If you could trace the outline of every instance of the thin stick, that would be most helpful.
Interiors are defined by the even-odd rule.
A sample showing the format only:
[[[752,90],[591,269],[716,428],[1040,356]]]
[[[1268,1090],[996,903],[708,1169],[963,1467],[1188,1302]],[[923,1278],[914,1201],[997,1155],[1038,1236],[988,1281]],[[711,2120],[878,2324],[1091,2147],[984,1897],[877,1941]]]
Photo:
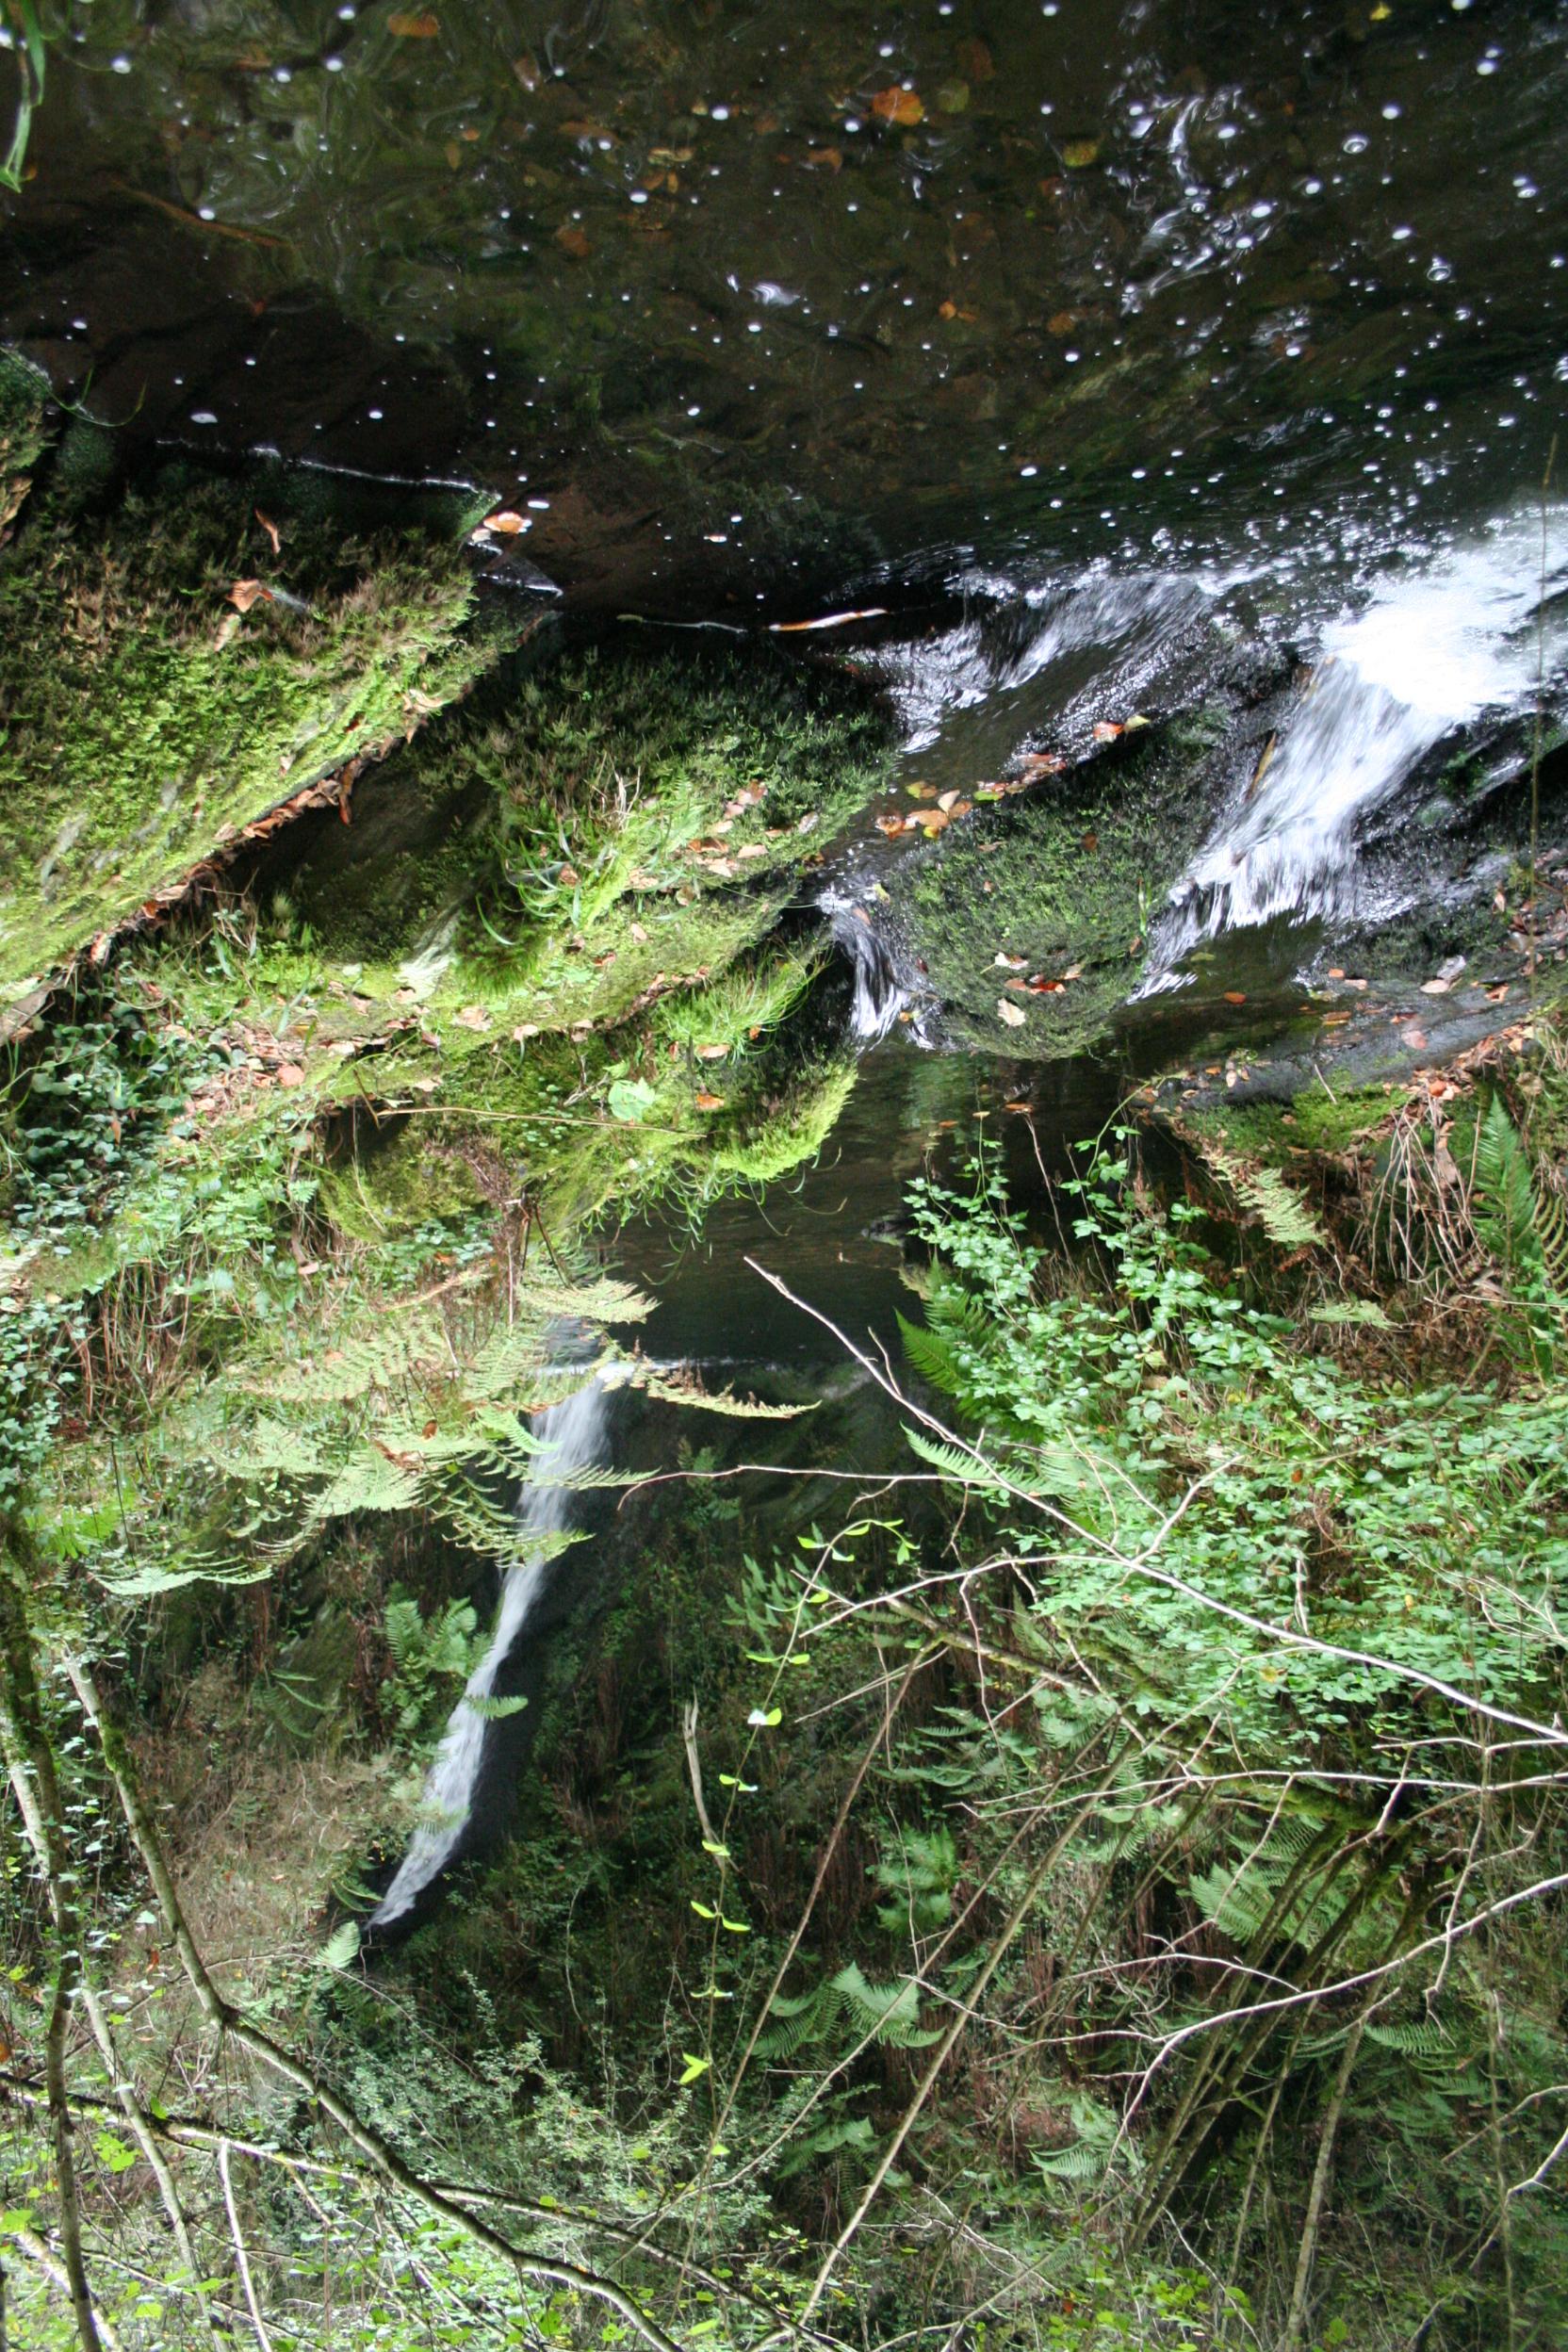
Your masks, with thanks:
[[[242,2289],[261,2352],[272,2352],[271,2343],[259,2306],[233,2190],[229,2163],[229,2142],[220,2137],[218,2149],[218,2167]]]

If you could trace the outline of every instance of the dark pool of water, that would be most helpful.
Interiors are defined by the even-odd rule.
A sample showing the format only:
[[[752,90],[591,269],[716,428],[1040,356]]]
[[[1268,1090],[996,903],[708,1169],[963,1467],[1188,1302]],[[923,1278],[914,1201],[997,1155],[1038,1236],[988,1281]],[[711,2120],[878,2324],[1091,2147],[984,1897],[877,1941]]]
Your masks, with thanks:
[[[582,597],[657,608],[761,602],[770,612],[856,576],[941,577],[958,561],[1236,552],[1395,542],[1411,514],[1500,499],[1539,479],[1565,362],[1568,29],[1558,6],[1437,0],[1266,10],[1200,0],[1113,8],[1074,0],[937,0],[871,10],[838,0],[732,9],[707,0],[432,0],[432,6],[96,1],[49,42],[45,89],[0,254],[0,324],[94,410],[211,452],[266,443],[323,464],[481,479],[528,516],[528,551]]]

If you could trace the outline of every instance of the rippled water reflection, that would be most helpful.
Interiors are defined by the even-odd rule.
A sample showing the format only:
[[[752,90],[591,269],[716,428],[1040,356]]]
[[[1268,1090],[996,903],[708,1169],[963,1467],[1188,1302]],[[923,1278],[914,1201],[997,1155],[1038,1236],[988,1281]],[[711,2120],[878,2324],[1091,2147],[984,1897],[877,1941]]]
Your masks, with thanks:
[[[1564,12],[1430,0],[1275,12],[1200,6],[949,0],[888,10],[593,0],[580,7],[272,5],[229,0],[159,9],[97,0],[59,33],[0,273],[0,324],[106,412],[205,449],[256,442],[387,471],[466,470],[522,507],[531,554],[582,590],[650,598],[773,591],[783,561],[822,580],[1037,553],[1184,560],[1236,547],[1300,554],[1396,539],[1413,515],[1503,499],[1538,475],[1568,358]]]

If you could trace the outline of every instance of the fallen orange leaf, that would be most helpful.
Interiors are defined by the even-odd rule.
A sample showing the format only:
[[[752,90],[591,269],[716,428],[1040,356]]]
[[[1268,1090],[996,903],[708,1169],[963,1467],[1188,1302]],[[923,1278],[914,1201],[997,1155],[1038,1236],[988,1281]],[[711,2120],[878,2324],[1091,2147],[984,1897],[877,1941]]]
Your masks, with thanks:
[[[1239,1004],[1246,1002],[1245,992],[1234,990],[1224,991],[1224,1000],[1227,1004]]]
[[[1094,740],[1098,742],[1105,742],[1117,739],[1125,731],[1120,724],[1102,721],[1095,723],[1093,729]]]
[[[274,555],[281,554],[281,540],[278,527],[257,507],[254,511],[255,518],[269,535]]]
[[[704,1090],[699,1090],[694,1097],[695,1107],[708,1113],[725,1107],[725,1098]]]
[[[805,168],[822,168],[837,173],[842,167],[842,154],[839,148],[831,146],[809,151],[804,159]]]
[[[923,119],[925,108],[917,94],[897,85],[892,85],[875,94],[872,101],[872,111],[882,120],[900,126],[913,126]]]
[[[248,612],[258,600],[271,600],[271,592],[258,580],[249,579],[235,581],[228,592],[228,599],[240,613]]]
[[[529,527],[525,517],[514,511],[502,509],[487,516],[484,527],[491,531],[508,534],[519,533]]]

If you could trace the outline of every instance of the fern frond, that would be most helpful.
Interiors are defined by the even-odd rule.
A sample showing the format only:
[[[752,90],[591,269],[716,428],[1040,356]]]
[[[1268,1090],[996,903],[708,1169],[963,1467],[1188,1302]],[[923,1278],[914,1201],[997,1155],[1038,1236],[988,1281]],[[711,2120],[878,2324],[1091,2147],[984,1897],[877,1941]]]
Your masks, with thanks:
[[[987,1490],[994,1489],[994,1480],[976,1458],[956,1446],[938,1444],[917,1429],[905,1424],[904,1432],[906,1441],[917,1456],[949,1478]]]
[[[1540,1263],[1541,1246],[1536,1228],[1536,1190],[1527,1150],[1499,1096],[1493,1093],[1477,1132],[1476,1174],[1485,1202],[1476,1216],[1477,1230],[1488,1250],[1510,1268],[1527,1269]]]

